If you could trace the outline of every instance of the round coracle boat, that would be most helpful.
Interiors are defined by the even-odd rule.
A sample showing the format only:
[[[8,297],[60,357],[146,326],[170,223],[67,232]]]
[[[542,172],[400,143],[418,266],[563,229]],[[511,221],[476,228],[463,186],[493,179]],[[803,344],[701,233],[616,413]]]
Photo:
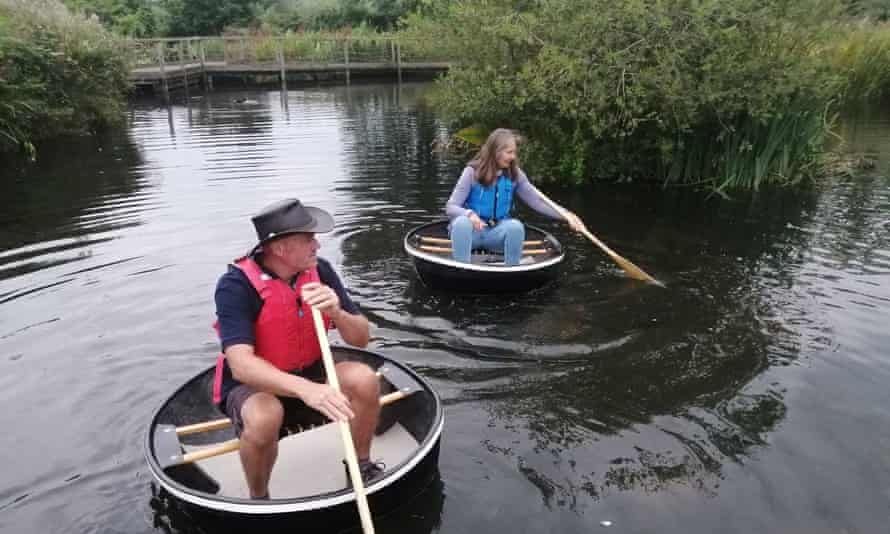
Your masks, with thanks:
[[[306,521],[310,524],[329,525],[356,516],[356,496],[344,470],[342,443],[337,424],[330,423],[309,428],[287,428],[288,434],[279,441],[278,455],[269,485],[270,500],[250,500],[238,452],[239,444],[229,420],[223,417],[210,398],[215,368],[209,368],[191,379],[166,400],[152,418],[145,443],[145,453],[151,475],[162,489],[190,510],[230,519],[269,518]],[[375,369],[381,380],[381,416],[371,447],[371,458],[384,464],[384,473],[367,484],[366,491],[372,512],[377,515],[403,505],[436,478],[439,446],[444,420],[440,399],[423,379],[406,366],[373,352],[343,347],[331,347],[335,361],[360,361]]]
[[[448,220],[423,225],[411,230],[404,239],[404,249],[413,258],[416,271],[423,282],[428,286],[457,292],[480,293],[498,293],[523,292],[543,286],[555,278],[560,264],[564,258],[563,248],[554,236],[535,226],[525,225],[526,234],[520,265],[511,266],[505,265],[503,254],[482,250],[473,250],[470,263],[459,262],[453,259],[448,229]]]

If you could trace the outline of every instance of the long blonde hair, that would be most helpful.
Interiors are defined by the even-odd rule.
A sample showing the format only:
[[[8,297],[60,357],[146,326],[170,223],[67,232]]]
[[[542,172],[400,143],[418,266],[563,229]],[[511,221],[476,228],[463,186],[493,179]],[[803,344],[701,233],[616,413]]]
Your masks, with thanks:
[[[492,131],[474,158],[467,164],[475,170],[476,179],[481,183],[488,185],[497,177],[500,171],[497,162],[497,154],[511,142],[518,145],[518,136],[508,129],[499,128]],[[519,169],[518,155],[507,170],[508,177],[512,180],[517,180]]]

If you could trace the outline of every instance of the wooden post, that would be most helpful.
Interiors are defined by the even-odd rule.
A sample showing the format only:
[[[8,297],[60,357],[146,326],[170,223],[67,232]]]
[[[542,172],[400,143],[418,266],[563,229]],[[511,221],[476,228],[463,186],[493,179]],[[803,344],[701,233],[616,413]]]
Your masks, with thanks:
[[[349,55],[350,39],[347,37],[344,41],[344,52],[345,62],[346,80],[346,84],[349,85],[350,83],[350,62]]]
[[[186,58],[184,42],[179,40],[179,56],[181,68],[183,69],[183,80],[186,104],[188,105],[190,99],[190,95],[188,73],[188,62]]]
[[[160,72],[162,83],[162,95],[165,106],[170,104],[169,88],[166,75],[165,62],[165,41],[159,41],[156,46],[158,55]]]
[[[402,77],[401,54],[401,50],[400,43],[396,43],[396,56],[397,64],[398,84],[401,85],[402,81]]]
[[[208,89],[209,83],[206,67],[206,56],[203,39],[198,39],[198,47],[200,62],[202,77],[202,83],[205,93]]]
[[[281,89],[282,93],[286,93],[287,89],[286,67],[285,54],[285,48],[283,39],[279,39],[278,42],[279,43],[278,47],[279,63],[280,67]]]
[[[241,57],[241,62],[242,64],[246,63],[246,41],[243,37],[240,39]]]

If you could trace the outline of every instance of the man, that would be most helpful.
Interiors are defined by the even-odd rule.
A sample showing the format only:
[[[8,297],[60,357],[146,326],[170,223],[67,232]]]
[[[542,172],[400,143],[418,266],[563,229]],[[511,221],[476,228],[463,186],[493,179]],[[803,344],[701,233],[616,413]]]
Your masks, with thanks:
[[[327,385],[319,344],[311,312],[312,306],[322,312],[326,328],[336,327],[344,341],[357,347],[365,347],[369,340],[369,323],[347,294],[338,276],[328,262],[316,256],[319,246],[314,234],[333,230],[333,218],[321,209],[305,206],[297,199],[286,199],[265,208],[252,219],[259,241],[251,253],[235,262],[219,280],[215,292],[218,327],[223,353],[218,362],[213,401],[230,417],[241,440],[240,457],[252,499],[269,499],[268,484],[277,455],[277,443],[290,425],[329,420],[349,421],[362,475],[366,482],[381,473],[380,467],[369,460],[370,445],[379,415],[379,381],[372,369],[360,362],[342,362],[335,365],[342,393]]]

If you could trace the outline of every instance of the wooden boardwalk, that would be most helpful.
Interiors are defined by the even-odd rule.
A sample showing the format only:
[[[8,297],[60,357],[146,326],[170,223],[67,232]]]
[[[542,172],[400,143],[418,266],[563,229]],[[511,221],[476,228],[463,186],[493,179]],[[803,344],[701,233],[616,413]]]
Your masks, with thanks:
[[[308,48],[309,52],[327,46],[323,57],[329,61],[299,61],[300,57],[288,57],[287,47],[305,43],[282,38],[249,39],[245,38],[185,38],[179,39],[136,40],[130,42],[141,54],[143,61],[130,71],[129,78],[136,90],[158,94],[169,100],[169,90],[184,89],[187,93],[191,85],[200,85],[212,90],[215,80],[230,79],[252,80],[267,84],[270,78],[277,79],[285,90],[289,81],[309,82],[324,80],[343,80],[348,84],[353,76],[391,76],[401,82],[404,73],[432,77],[449,69],[451,63],[438,61],[403,61],[401,45],[393,40],[375,40],[370,47],[366,42],[346,40],[317,40]],[[216,57],[211,57],[215,47]]]

